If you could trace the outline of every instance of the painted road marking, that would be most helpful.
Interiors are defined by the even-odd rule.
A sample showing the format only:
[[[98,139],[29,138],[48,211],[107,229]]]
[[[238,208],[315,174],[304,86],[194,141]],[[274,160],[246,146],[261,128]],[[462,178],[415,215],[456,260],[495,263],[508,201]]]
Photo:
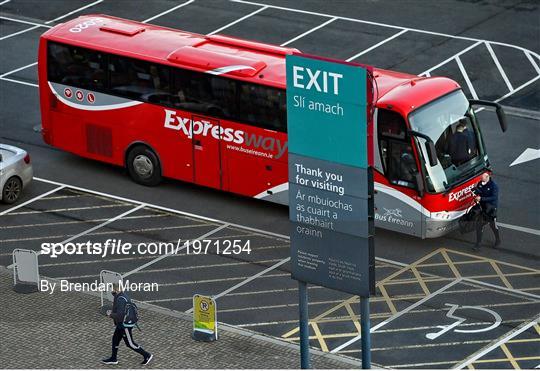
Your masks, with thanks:
[[[39,27],[52,28],[53,26],[48,25],[34,22],[30,22],[30,21],[13,18],[4,16],[0,16],[0,19],[2,19],[14,22],[23,23],[21,24],[35,25]]]
[[[38,28],[41,27],[36,25],[29,28],[21,30],[22,31],[15,32],[11,34],[6,35],[2,37],[0,37],[0,41],[16,36],[33,30]]]
[[[98,205],[94,206],[76,207],[59,209],[39,210],[25,211],[23,212],[9,213],[9,216],[23,215],[38,214],[53,213],[69,211],[75,211],[88,210],[104,208],[124,207],[131,206],[127,204],[110,204],[108,205]]]
[[[375,331],[391,322],[414,309],[439,294],[443,292],[447,289],[459,283],[464,279],[459,278],[454,280],[448,284],[430,294],[426,296],[422,299],[416,302],[402,311],[396,313],[387,319],[374,326],[370,329],[370,333],[374,333]],[[336,353],[352,344],[361,339],[361,335],[357,335],[357,336],[330,351],[330,353]]]
[[[13,211],[23,207],[35,201],[54,193],[60,190],[65,188],[65,185],[60,185],[60,186],[42,194],[37,196],[18,205],[9,209],[0,212],[0,216],[5,215],[12,212]]]
[[[145,20],[141,23],[147,23],[162,16],[174,11],[180,8],[190,4],[194,2],[194,0],[190,0],[186,2],[178,5],[172,8],[160,13]]]
[[[190,243],[184,244],[181,248],[176,251],[172,251],[162,255],[154,259],[149,262],[144,264],[139,267],[132,270],[122,275],[123,278],[127,277],[137,272],[138,272],[147,267],[154,264],[159,261],[177,253],[183,250],[194,241],[197,241],[205,238],[229,226],[229,224],[224,224],[194,239],[190,240]]]
[[[147,205],[143,204],[142,204],[135,207],[104,222],[91,228],[71,237],[59,243],[61,244],[65,244],[85,235],[86,235],[100,228],[116,221],[145,207]],[[38,255],[41,255],[41,252],[39,252]]]
[[[441,36],[449,38],[472,41],[481,43],[486,42],[497,45],[505,46],[516,49],[533,54],[536,58],[540,59],[540,57],[537,53],[522,47],[515,45],[506,43],[468,37],[448,34],[444,33],[419,29],[393,25],[379,22],[368,21],[355,18],[337,16],[325,13],[304,10],[279,6],[265,4],[252,1],[242,0],[228,0],[231,2],[261,6],[267,6],[270,8],[305,14],[315,15],[317,16],[335,18],[348,21],[366,24],[401,30],[404,30],[437,36]]]
[[[134,274],[158,273],[167,272],[173,272],[185,270],[191,270],[213,268],[227,267],[247,265],[260,265],[264,264],[273,263],[280,259],[269,259],[271,260],[251,261],[245,261],[226,263],[211,264],[197,265],[178,267],[169,268],[151,269],[133,273]],[[63,277],[59,277],[56,279],[69,279],[67,280],[95,277],[97,274],[89,274],[87,275],[69,276]],[[101,260],[102,264],[104,262],[108,263],[117,261],[113,259],[108,260]],[[188,256],[184,253],[182,254],[174,254],[177,256]],[[192,299],[192,296],[188,297]]]
[[[282,260],[270,267],[269,267],[262,271],[252,276],[247,278],[243,281],[218,294],[212,297],[215,299],[217,299],[235,290],[240,287],[241,287],[250,282],[277,268],[290,260],[290,257],[289,257]],[[186,311],[186,313],[190,313],[194,310],[191,307],[190,309]]]
[[[213,35],[234,25],[257,14],[267,9],[268,7],[269,6],[264,6],[240,18],[236,19],[236,20],[209,33],[206,35]]]
[[[73,14],[81,11],[85,9],[98,4],[104,1],[105,0],[98,0],[94,2],[86,5],[62,15],[54,19],[45,22],[47,25],[59,20],[67,17]],[[2,40],[31,31],[38,28],[43,26],[40,24],[35,24],[34,26],[5,36],[3,36],[0,40]]]
[[[458,306],[460,305],[446,303],[445,305],[450,307],[447,312],[446,317],[457,320],[452,324],[444,326],[444,325],[435,326],[442,329],[438,332],[434,333],[429,333],[425,335],[427,339],[433,340],[448,332],[452,330],[456,332],[465,333],[471,333],[486,332],[496,328],[502,323],[502,319],[500,315],[494,311],[489,309],[477,306]],[[489,326],[483,328],[470,330],[460,329],[456,328],[460,326],[468,319],[467,318],[459,317],[453,314],[459,309],[472,309],[486,312],[490,314],[494,317],[495,321],[489,324]]]
[[[298,40],[310,34],[315,31],[320,29],[333,22],[338,19],[336,17],[332,17],[332,18],[319,25],[314,27],[307,31],[283,43],[279,45],[281,46],[285,46]]]
[[[407,32],[409,31],[405,29],[395,34],[364,50],[354,55],[346,60],[346,62],[348,62],[352,61],[365,54],[398,37],[402,35]]]
[[[472,97],[477,100],[479,99],[471,80],[470,79],[467,72],[466,71],[459,56],[455,56],[455,60],[462,74],[467,86],[468,87]]]
[[[0,226],[0,230],[5,229],[28,228],[37,228],[58,225],[66,225],[81,224],[101,222],[108,220],[108,218],[101,218],[99,219],[80,220],[70,221],[64,221],[43,223],[31,224],[10,225],[6,226]],[[128,216],[122,219],[129,220],[136,219],[155,218],[169,216],[165,214],[145,214],[147,215]],[[42,198],[45,199],[52,199],[50,198]]]
[[[486,42],[487,43],[484,43],[494,62],[502,77],[509,91],[513,91],[514,89],[508,78],[497,57],[491,46],[491,44]]]
[[[520,156],[509,165],[510,167],[519,164],[526,162],[535,160],[540,158],[540,148],[538,149],[527,148]]]
[[[461,369],[471,364],[496,348],[510,340],[525,331],[534,326],[540,322],[540,316],[529,322],[525,322],[516,328],[513,329],[491,344],[475,353],[466,359],[456,364],[451,368],[455,369]]]

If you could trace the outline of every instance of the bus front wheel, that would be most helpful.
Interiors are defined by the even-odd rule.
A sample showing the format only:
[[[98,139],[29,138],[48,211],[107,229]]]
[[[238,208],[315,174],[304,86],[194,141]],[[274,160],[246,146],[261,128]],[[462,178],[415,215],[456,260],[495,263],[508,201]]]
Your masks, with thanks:
[[[160,183],[161,179],[161,169],[158,157],[151,149],[143,145],[137,145],[130,150],[127,157],[127,167],[130,177],[137,183],[147,186],[154,186]]]

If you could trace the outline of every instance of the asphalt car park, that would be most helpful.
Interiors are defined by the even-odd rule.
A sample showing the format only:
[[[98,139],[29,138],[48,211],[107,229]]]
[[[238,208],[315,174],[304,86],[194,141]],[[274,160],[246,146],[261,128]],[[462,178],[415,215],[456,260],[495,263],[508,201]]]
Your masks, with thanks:
[[[532,42],[524,46],[473,35],[458,36],[385,19],[372,22],[368,17],[306,6],[295,8],[292,3],[229,1],[156,1],[142,8],[137,2],[97,1],[54,2],[38,7],[27,1],[0,2],[0,43],[5,53],[0,53],[0,88],[3,97],[0,139],[31,147],[41,158],[33,157],[38,177],[16,209],[0,205],[0,265],[10,265],[14,248],[40,250],[42,242],[104,242],[110,239],[131,243],[204,239],[215,241],[234,239],[250,242],[251,254],[227,255],[186,253],[186,248],[175,254],[139,254],[104,257],[83,255],[39,256],[40,275],[77,282],[96,281],[101,270],[115,271],[134,282],[154,281],[160,283],[160,292],[136,293],[135,299],[179,311],[190,311],[193,293],[209,294],[217,298],[219,321],[294,342],[298,341],[298,286],[290,277],[286,211],[249,203],[227,196],[171,182],[151,193],[129,183],[119,170],[44,148],[39,132],[36,53],[40,33],[65,19],[88,13],[104,13],[205,34],[219,33],[298,48],[305,52],[345,59],[416,74],[449,76],[459,82],[469,97],[507,102],[508,98],[530,110],[536,109],[531,89],[538,86],[540,60]],[[468,253],[461,237],[420,243],[396,234],[381,232],[377,245],[377,294],[371,301],[373,360],[378,364],[395,368],[405,367],[532,368],[540,364],[539,345],[540,282],[538,258],[490,253]],[[534,188],[539,183],[533,162],[509,169],[508,164],[527,147],[535,148],[538,121],[514,116],[507,146],[498,145],[501,137],[495,124],[483,129],[494,166],[500,169],[502,188],[514,190],[503,194],[501,217],[508,241],[533,251],[538,241],[539,221],[535,211],[520,211],[521,196],[532,195],[527,202],[535,203]],[[326,351],[360,357],[358,297],[310,285],[310,344]],[[494,124],[492,112],[481,112],[480,117],[488,124]],[[454,315],[465,320],[451,329],[458,319],[448,316],[451,305],[457,306]],[[244,203],[247,213],[220,199]],[[262,217],[270,218],[272,227],[260,228]],[[431,340],[425,335],[447,330]],[[406,249],[414,243],[421,248]],[[65,167],[56,165],[65,160]]]

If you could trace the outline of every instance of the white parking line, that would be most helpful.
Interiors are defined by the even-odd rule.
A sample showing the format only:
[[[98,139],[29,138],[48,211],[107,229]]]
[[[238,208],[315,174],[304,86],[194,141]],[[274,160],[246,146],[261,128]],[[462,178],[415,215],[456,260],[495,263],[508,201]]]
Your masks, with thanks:
[[[399,26],[378,22],[368,21],[360,19],[347,17],[338,16],[326,13],[317,12],[298,9],[280,6],[270,5],[267,4],[244,0],[228,0],[232,2],[262,6],[267,6],[270,8],[277,9],[304,14],[308,14],[317,16],[335,18],[348,21],[366,24],[401,30],[406,30],[431,35],[463,40],[478,42],[480,43],[487,42],[498,45],[505,46],[531,53],[535,56],[540,59],[540,57],[537,53],[522,47],[515,45],[506,43],[474,38],[470,37],[460,36],[414,28]]]
[[[42,26],[36,25],[32,26],[32,27],[15,32],[4,36],[0,37],[0,41],[16,36],[33,30],[38,28]]]
[[[366,49],[354,55],[346,60],[348,62],[352,61],[365,54],[398,37],[402,35],[407,32],[409,31],[405,29],[397,33]]]
[[[181,248],[176,251],[173,251],[162,255],[145,264],[126,273],[121,276],[125,278],[151,265],[152,265],[161,260],[177,253],[185,249],[189,244],[184,244]],[[213,234],[229,226],[229,224],[224,224],[194,239],[190,240],[190,244],[194,241],[200,240]]]
[[[30,64],[18,68],[5,73],[1,75],[0,74],[0,78],[2,78],[9,75],[17,72],[27,68],[31,67],[35,65],[37,65],[38,62],[37,61]],[[0,38],[1,41],[3,39],[1,38]]]
[[[534,78],[526,82],[514,90],[515,91],[510,92],[495,100],[494,102],[499,102],[507,98],[517,92],[518,92],[523,89],[537,81],[540,77],[540,75],[539,75]],[[526,231],[526,229],[522,230],[525,231]],[[499,222],[498,225],[500,224]]]
[[[0,2],[0,6],[5,4],[11,1],[12,0],[5,0]]]
[[[93,2],[81,7],[62,15],[58,17],[53,19],[46,22],[44,23],[49,24],[59,20],[63,19],[71,15],[81,11],[98,4],[104,1],[105,0],[97,0]]]
[[[232,26],[259,13],[267,9],[268,7],[269,6],[264,6],[242,17],[237,19],[234,21],[207,34],[207,35],[211,35],[215,34]]]
[[[185,281],[166,283],[160,283],[159,286],[161,287],[178,286],[189,285],[193,285],[207,283],[216,283],[228,281],[236,281],[241,280],[246,278],[246,276],[240,276],[236,277],[216,278],[211,279],[199,280],[189,281]],[[290,276],[290,273],[276,273],[278,274],[273,274],[265,276],[264,278],[270,278]]]
[[[279,45],[281,46],[285,46],[302,38],[310,34],[315,31],[320,29],[333,22],[338,19],[335,16],[327,21],[293,38]]]
[[[71,237],[61,242],[61,244],[64,244],[74,240],[80,237],[88,234],[100,228],[116,221],[145,207],[146,206],[144,203],[133,208],[106,221],[91,228]],[[40,256],[41,252],[37,254]]]
[[[222,292],[212,297],[215,299],[217,299],[235,290],[240,287],[241,287],[263,275],[277,268],[290,260],[290,257],[288,257],[271,266],[260,272],[252,276]],[[190,313],[194,310],[192,308],[188,310],[187,309],[186,313]]]
[[[459,56],[456,56],[455,59],[458,66],[462,74],[471,94],[474,99],[478,99],[478,96],[472,83],[465,68],[464,67],[461,60]]]
[[[506,334],[501,338],[467,358],[467,359],[453,366],[452,369],[461,369],[473,363],[496,348],[500,346],[525,331],[537,324],[540,320],[540,316],[529,322],[525,322],[521,325],[513,329]]]
[[[54,193],[66,187],[64,186],[66,185],[60,185],[60,186],[42,194],[37,196],[18,205],[9,209],[0,212],[0,216],[5,215],[13,211],[23,207],[35,201]]]
[[[490,44],[490,43],[485,42],[487,43],[484,43],[494,62],[500,73],[509,91],[514,91],[514,89],[508,78],[499,61]]]
[[[83,207],[74,207],[70,208],[54,209],[40,210],[26,211],[14,213],[10,213],[10,217],[12,215],[21,215],[38,214],[53,213],[69,211],[73,211],[88,210],[104,208],[124,207],[130,205],[116,204],[112,204],[108,205],[87,206]]]
[[[14,18],[4,16],[0,16],[0,19],[2,19],[14,22],[25,24],[38,26],[39,27],[51,28],[54,26],[51,26],[44,24],[28,21]]]
[[[149,208],[168,212],[172,214],[180,215],[194,218],[196,219],[218,224],[226,224],[231,227],[239,228],[244,231],[248,231],[255,232],[263,236],[270,236],[287,241],[289,241],[289,236],[284,235],[238,224],[230,223],[217,219],[203,216],[178,210],[154,204],[146,203]],[[143,202],[132,199],[114,195],[89,189],[46,179],[37,177],[34,177],[34,180],[50,184],[59,185],[75,190],[76,190],[99,196],[110,198],[132,204],[140,204]]]
[[[449,57],[443,61],[423,72],[419,74],[419,76],[426,75],[431,72],[437,69],[458,57],[466,53],[482,43],[482,41],[478,41],[457,53]]]
[[[81,224],[101,222],[108,220],[108,218],[102,218],[98,219],[81,220],[71,221],[62,221],[45,223],[27,224],[20,224],[14,225],[0,226],[0,230],[5,229],[30,228],[36,228],[52,226],[59,225],[66,225]],[[122,218],[128,220],[138,219],[153,218],[163,217],[167,215],[164,214],[147,214],[143,215],[133,216]],[[41,198],[44,199],[51,199],[49,198]]]
[[[525,52],[525,54],[528,59],[533,66],[533,67],[540,76],[540,68],[536,62],[533,58],[530,52]]]
[[[85,9],[98,4],[104,1],[105,0],[98,0],[94,2],[81,7],[70,12],[62,15],[54,19],[45,22],[46,25],[62,19],[67,17],[73,14],[81,11]],[[2,37],[1,36],[0,41],[24,33],[31,31],[38,28],[39,27],[44,27],[44,25],[38,24],[34,24],[34,26]],[[30,22],[25,22],[28,23]]]
[[[15,80],[10,78],[0,77],[0,80],[7,81],[19,84],[35,87],[39,87],[39,85],[34,83],[24,82],[25,81]]]
[[[415,308],[451,287],[461,282],[463,279],[459,278],[450,283],[435,291],[429,295],[411,305],[402,311],[396,313],[388,319],[381,322],[370,329],[370,333],[374,332],[378,329],[384,326],[403,315],[409,312]],[[335,353],[349,346],[360,339],[361,339],[361,335],[359,335],[346,342],[332,350],[330,353]]]
[[[147,23],[162,16],[174,11],[180,8],[190,4],[194,2],[194,0],[190,0],[186,2],[178,5],[172,8],[158,14],[147,19],[141,22],[143,23]]]

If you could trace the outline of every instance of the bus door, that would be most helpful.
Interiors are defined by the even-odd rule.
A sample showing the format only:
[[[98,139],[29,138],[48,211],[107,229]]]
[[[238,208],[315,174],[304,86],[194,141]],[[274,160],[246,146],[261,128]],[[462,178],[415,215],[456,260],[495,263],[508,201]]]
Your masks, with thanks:
[[[377,170],[383,173],[389,185],[381,184],[376,185],[375,205],[376,209],[376,225],[388,229],[411,235],[422,236],[424,223],[424,209],[417,191],[415,175],[418,171],[410,136],[408,136],[406,124],[401,115],[393,111],[378,108],[377,117],[377,136],[378,152],[375,157]]]
[[[220,189],[222,188],[221,173],[222,175],[220,152],[221,140],[216,138],[212,134],[212,130],[219,130],[220,124],[219,120],[193,115],[192,118],[192,140],[193,144],[194,178],[195,183],[205,186]]]

